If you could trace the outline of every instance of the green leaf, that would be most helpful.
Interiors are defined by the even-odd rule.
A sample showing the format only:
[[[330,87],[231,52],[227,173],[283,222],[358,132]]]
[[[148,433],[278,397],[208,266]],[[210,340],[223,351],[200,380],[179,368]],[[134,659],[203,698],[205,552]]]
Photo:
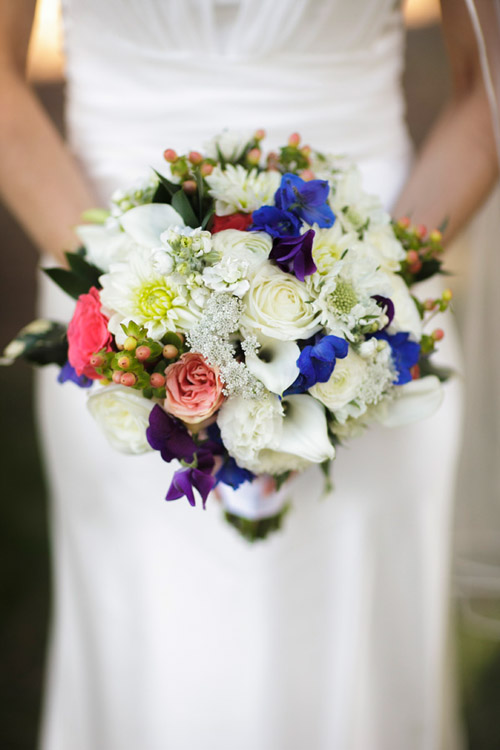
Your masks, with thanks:
[[[187,226],[194,228],[199,227],[199,222],[191,204],[186,194],[183,190],[179,190],[172,196],[172,206],[181,216]]]
[[[88,281],[84,280],[73,272],[62,268],[50,268],[46,269],[42,269],[62,290],[75,299],[77,299],[82,294],[88,293],[90,287]]]
[[[227,162],[219,147],[218,143],[216,143],[216,148],[217,154],[221,169],[224,170],[226,167]]]
[[[228,511],[224,511],[225,520],[238,531],[243,538],[252,543],[256,541],[265,539],[267,536],[280,529],[286,516],[290,509],[290,505],[286,504],[276,515],[269,517],[256,520],[247,519],[233,514]]]
[[[160,184],[166,191],[171,198],[180,190],[182,189],[180,184],[177,184],[172,182],[155,170],[154,170],[160,182]],[[156,201],[153,197],[153,202],[165,202],[163,201]],[[156,198],[156,192],[155,195]]]
[[[212,205],[208,210],[203,218],[203,219],[201,223],[201,227],[204,231],[206,229],[212,218],[215,213],[215,207]]]
[[[90,263],[80,254],[66,252],[65,255],[68,261],[71,271],[82,279],[87,281],[89,285],[89,289],[93,286],[100,288],[99,278],[102,274],[102,270]]]

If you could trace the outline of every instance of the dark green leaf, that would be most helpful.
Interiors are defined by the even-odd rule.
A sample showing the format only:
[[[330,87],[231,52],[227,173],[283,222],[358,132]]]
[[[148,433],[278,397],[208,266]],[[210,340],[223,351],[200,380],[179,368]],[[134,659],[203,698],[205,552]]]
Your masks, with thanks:
[[[176,184],[172,182],[155,170],[154,170],[156,175],[159,179],[160,183],[170,196],[172,198],[181,188],[181,184]],[[160,202],[154,200],[152,202]]]
[[[201,227],[204,231],[206,229],[215,212],[215,210],[214,206],[211,206],[206,213],[201,223]]]
[[[88,282],[89,288],[93,286],[100,288],[99,277],[103,274],[102,270],[85,260],[81,254],[67,252],[65,255],[68,261],[71,271],[82,279]]]
[[[181,216],[187,226],[194,228],[199,227],[199,222],[191,204],[184,190],[180,190],[176,192],[172,198],[172,206]]]
[[[81,278],[73,272],[65,269],[57,268],[49,268],[47,269],[42,269],[62,290],[75,299],[77,299],[82,294],[88,293],[90,287],[89,283]]]

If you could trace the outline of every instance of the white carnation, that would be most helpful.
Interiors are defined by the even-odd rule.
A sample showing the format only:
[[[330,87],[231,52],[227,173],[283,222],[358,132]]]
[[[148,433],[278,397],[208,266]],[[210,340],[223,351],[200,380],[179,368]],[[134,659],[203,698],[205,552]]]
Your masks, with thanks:
[[[314,309],[311,296],[306,285],[290,274],[284,272],[266,261],[259,269],[251,281],[250,289],[243,299],[246,307],[242,317],[242,325],[248,329],[260,331],[266,336],[286,340],[307,339],[320,329],[319,313]]]
[[[151,450],[146,437],[146,432],[149,422],[149,415],[154,403],[132,389],[118,385],[114,386],[107,386],[93,393],[88,397],[87,406],[92,415],[102,429],[109,442],[116,450],[130,454],[140,454]]]
[[[256,465],[258,458],[259,452],[273,445],[277,440],[282,428],[282,419],[283,411],[279,397],[267,394],[259,399],[247,399],[241,396],[237,396],[227,399],[220,409],[217,421],[224,445],[240,466],[252,470]]]
[[[255,168],[249,171],[241,165],[235,166],[229,163],[224,170],[217,166],[206,180],[210,188],[209,193],[216,201],[216,214],[222,216],[238,212],[250,213],[264,205],[274,205],[274,195],[279,186],[282,177],[277,171],[259,172]]]

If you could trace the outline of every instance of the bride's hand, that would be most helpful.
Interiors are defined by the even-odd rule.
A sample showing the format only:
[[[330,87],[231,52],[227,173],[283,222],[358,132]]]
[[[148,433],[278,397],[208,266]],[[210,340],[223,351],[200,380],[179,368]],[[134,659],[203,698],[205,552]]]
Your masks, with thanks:
[[[445,218],[449,220],[443,239],[448,240],[459,231],[487,196],[498,177],[498,164],[490,109],[485,90],[475,36],[465,3],[457,0],[441,0],[443,30],[452,74],[453,94],[423,145],[409,178],[393,210],[393,216],[408,216],[414,224],[423,224],[430,228],[439,226]]]
[[[79,222],[82,211],[97,204],[75,161],[25,79],[26,57],[36,0],[0,0],[0,195],[42,252],[50,253],[59,262],[64,263],[63,250],[76,249],[78,241],[71,228]]]

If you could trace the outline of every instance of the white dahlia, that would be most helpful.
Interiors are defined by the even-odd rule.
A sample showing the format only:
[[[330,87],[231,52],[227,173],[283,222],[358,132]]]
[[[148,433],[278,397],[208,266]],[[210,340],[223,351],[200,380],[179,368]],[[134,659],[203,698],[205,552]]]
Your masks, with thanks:
[[[255,168],[250,171],[240,165],[235,166],[230,164],[223,170],[217,166],[206,180],[210,188],[209,193],[216,201],[216,214],[222,216],[238,212],[250,213],[264,205],[274,205],[274,195],[279,186],[282,177],[277,171],[263,172],[258,172]]]

